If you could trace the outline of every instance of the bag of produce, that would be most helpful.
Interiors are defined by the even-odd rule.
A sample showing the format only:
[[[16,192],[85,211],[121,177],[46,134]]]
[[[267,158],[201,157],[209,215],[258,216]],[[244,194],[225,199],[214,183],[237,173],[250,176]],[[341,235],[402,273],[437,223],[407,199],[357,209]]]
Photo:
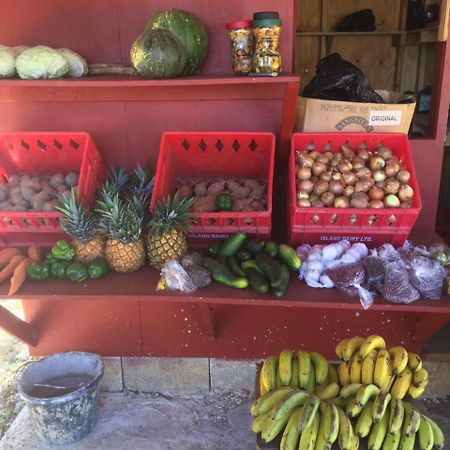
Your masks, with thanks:
[[[377,256],[367,256],[363,261],[366,277],[366,281],[370,289],[380,290],[382,287],[385,275],[385,265],[383,259]]]
[[[88,65],[86,60],[77,53],[67,48],[61,48],[57,50],[68,62],[69,66],[69,70],[67,76],[76,78],[88,75]]]
[[[411,283],[424,297],[437,300],[441,298],[442,291],[446,275],[446,270],[438,263],[440,262],[421,256],[417,256],[410,261],[409,266],[409,274]]]
[[[69,72],[69,63],[65,57],[58,51],[46,46],[37,46],[25,50],[17,57],[16,64],[16,69],[20,78],[25,79],[53,79],[66,76]]]
[[[386,266],[385,277],[381,294],[385,300],[395,303],[410,303],[419,299],[420,295],[419,291],[410,283],[408,271],[405,266],[404,262],[400,260],[396,261],[387,261]]]
[[[10,78],[15,76],[16,72],[15,64],[16,60],[16,54],[13,49],[5,46],[0,46],[0,78]]]
[[[192,279],[180,263],[175,260],[171,260],[166,263],[161,271],[161,278],[157,286],[157,290],[179,290],[184,293],[191,293],[197,290],[197,287],[194,283]]]

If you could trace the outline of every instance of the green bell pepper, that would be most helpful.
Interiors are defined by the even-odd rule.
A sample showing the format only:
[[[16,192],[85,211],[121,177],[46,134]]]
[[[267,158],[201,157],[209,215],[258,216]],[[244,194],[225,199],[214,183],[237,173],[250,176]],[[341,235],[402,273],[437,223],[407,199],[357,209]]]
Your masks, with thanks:
[[[67,278],[67,268],[69,267],[70,263],[69,261],[56,261],[55,259],[55,261],[51,263],[50,270],[51,270],[51,274],[54,278],[63,279]]]
[[[219,211],[230,211],[232,208],[232,198],[230,194],[225,192],[219,194],[216,198],[215,202],[217,207]]]
[[[45,262],[41,263],[37,262],[33,262],[32,264],[28,266],[27,271],[27,273],[28,277],[34,280],[39,281],[43,281],[48,279],[50,274],[50,271],[49,264]]]
[[[59,240],[52,248],[52,256],[58,260],[67,261],[71,261],[74,259],[76,252],[75,247],[71,244],[63,240]]]
[[[70,280],[74,282],[79,283],[86,280],[88,277],[88,271],[87,267],[83,264],[78,262],[74,262],[69,265],[66,270],[67,276]]]
[[[103,277],[107,274],[109,270],[107,262],[103,259],[98,258],[94,260],[88,264],[88,273],[89,277],[93,279],[97,279]]]

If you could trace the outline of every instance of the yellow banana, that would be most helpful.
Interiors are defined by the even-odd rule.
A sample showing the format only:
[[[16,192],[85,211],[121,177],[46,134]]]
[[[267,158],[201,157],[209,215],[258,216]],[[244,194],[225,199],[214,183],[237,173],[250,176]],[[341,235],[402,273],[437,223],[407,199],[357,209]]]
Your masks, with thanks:
[[[362,362],[362,358],[357,351],[352,357],[350,363],[350,382],[353,383],[361,383]]]
[[[339,394],[340,398],[345,399],[356,396],[356,395],[358,391],[363,385],[360,383],[352,383],[342,387]]]
[[[350,450],[359,450],[359,439],[357,435],[354,435],[354,438],[350,448]]]
[[[416,387],[420,387],[424,384],[428,384],[429,379],[429,375],[426,369],[422,367],[419,371],[415,372],[413,376],[413,382]]]
[[[330,381],[328,373],[324,381],[320,384],[316,384],[314,391],[315,394],[321,393],[323,390],[327,388],[327,387],[330,383]]]
[[[360,350],[361,345],[365,342],[365,339],[361,337],[357,336],[355,336],[348,340],[342,347],[342,360],[347,361],[349,361],[354,353]]]
[[[382,450],[396,450],[400,447],[399,446],[401,438],[401,432],[398,432],[394,434],[387,433],[385,440],[383,444]]]
[[[409,403],[405,401],[404,406],[405,411],[404,415],[403,428],[403,432],[408,438],[416,434],[420,425],[421,417],[420,413]]]
[[[339,428],[339,418],[337,408],[331,401],[328,400],[321,402],[321,407],[323,404],[323,410],[322,419],[321,419],[324,423],[324,436],[327,443],[331,445],[337,440]]]
[[[291,412],[297,407],[303,405],[308,398],[308,394],[303,391],[295,390],[290,392],[277,403],[274,406],[271,413],[271,419],[274,421],[278,421],[286,415],[290,415]]]
[[[290,416],[287,414],[282,417],[282,418],[278,420],[273,420],[270,416],[264,423],[261,432],[261,437],[265,443],[271,442],[274,438],[275,439],[288,422]]]
[[[337,371],[339,379],[340,385],[343,386],[350,384],[350,378],[349,367],[347,362],[342,362],[338,367]]]
[[[391,392],[392,397],[396,399],[403,399],[407,393],[411,385],[413,375],[409,367],[406,367],[404,371],[397,376],[395,381],[392,387]]]
[[[392,398],[390,405],[390,414],[389,429],[389,433],[392,434],[400,433],[404,418],[404,408],[403,401]]]
[[[418,372],[422,367],[423,366],[423,362],[421,358],[418,354],[410,352],[408,352],[408,366],[412,371],[414,373]]]
[[[380,450],[382,446],[387,432],[389,420],[389,414],[385,414],[382,418],[380,422],[376,423],[373,427],[370,433],[368,443],[368,449],[373,450]]]
[[[375,365],[374,374],[374,382],[380,389],[386,383],[386,379],[390,376],[390,356],[388,351],[382,348],[378,353]]]
[[[322,384],[325,380],[328,375],[328,363],[326,359],[320,353],[314,352],[310,352],[310,357],[312,364],[313,362],[316,384]]]
[[[290,393],[295,391],[289,386],[283,387],[276,390],[270,391],[256,399],[251,406],[250,412],[252,416],[256,417],[257,415],[262,414],[271,410],[279,401],[285,397]]]
[[[368,401],[373,397],[379,394],[380,393],[380,389],[375,385],[373,384],[369,384],[371,385],[362,385],[357,392],[356,397],[356,401],[361,407],[365,406]]]
[[[312,424],[314,420],[316,414],[320,405],[320,399],[314,395],[310,395],[306,401],[301,409],[301,412],[298,421],[297,425],[300,433],[302,433],[309,428]]]
[[[268,391],[262,379],[261,372],[259,375],[259,395],[261,396],[267,393]]]
[[[338,358],[342,360],[343,360],[342,352],[343,348],[347,343],[350,339],[343,339],[337,344],[335,348],[335,352]]]
[[[420,450],[432,450],[434,445],[434,436],[433,431],[431,425],[425,417],[421,415],[420,425],[418,431],[419,442],[420,446]]]
[[[265,386],[268,391],[274,390],[276,386],[276,375],[278,362],[278,358],[272,354],[266,358],[261,369],[260,375]]]
[[[408,353],[404,347],[400,346],[389,348],[389,352],[391,357],[391,363],[393,370],[396,375],[400,374],[406,368],[408,364]]]
[[[428,384],[428,381],[427,381],[424,383],[419,387],[417,387],[413,384],[411,384],[408,390],[408,394],[411,398],[416,399],[420,397],[424,392]]]
[[[338,439],[339,447],[342,449],[350,449],[354,439],[354,434],[353,427],[349,419],[345,413],[341,408],[337,408],[339,421]]]
[[[258,415],[253,421],[251,427],[252,431],[255,433],[260,433],[262,430],[266,421],[271,419],[270,418],[270,411],[263,414]]]
[[[353,399],[349,400],[346,406],[346,414],[351,418],[353,418],[359,416],[363,408],[360,404],[357,403],[356,398],[351,398]]]
[[[322,414],[317,435],[316,440],[315,450],[331,450],[331,446],[327,441],[325,435],[325,421]]]
[[[299,387],[304,390],[308,384],[308,381],[310,376],[311,364],[309,353],[303,350],[299,350],[297,355],[299,364],[298,370],[299,376]]]
[[[430,417],[422,415],[428,422],[432,428],[434,441],[434,448],[439,450],[444,448],[445,442],[444,435],[442,431],[435,421],[430,418]]]
[[[299,441],[300,436],[300,432],[298,428],[298,421],[302,408],[298,406],[291,414],[285,429],[282,435],[280,446],[280,450],[297,450],[297,446]]]
[[[290,350],[283,350],[279,355],[278,365],[279,377],[282,385],[286,386],[290,384],[292,373],[292,364],[293,352]]]
[[[373,422],[372,414],[373,404],[374,402],[371,400],[369,400],[364,407],[361,412],[356,423],[355,428],[355,432],[359,438],[363,438],[369,435]]]
[[[375,363],[377,358],[378,350],[373,350],[364,358],[363,358],[361,374],[361,379],[363,384],[373,384],[373,379],[375,367]]]
[[[391,394],[386,392],[380,392],[375,398],[373,408],[373,415],[372,415],[374,424],[375,423],[379,423],[385,415],[387,407],[391,399]]]
[[[306,392],[307,392],[310,394],[312,394],[314,392],[315,388],[315,373],[311,362],[310,364],[310,369],[308,382],[305,388]]]
[[[391,389],[397,377],[394,373],[391,366],[389,368],[389,373],[380,389],[383,392],[390,392]]]
[[[342,407],[341,408],[345,409],[349,400],[343,399],[340,397],[336,397],[330,400],[338,407]]]
[[[372,335],[368,337],[367,337],[363,343],[361,345],[359,351],[362,358],[365,358],[371,351],[375,349],[379,350],[386,349],[386,344],[384,340],[381,336],[376,335]]]
[[[338,396],[339,395],[339,391],[340,389],[338,384],[334,382],[332,382],[322,389],[316,394],[319,399],[322,400],[330,400]]]
[[[321,413],[317,412],[314,417],[313,424],[302,433],[301,436],[299,445],[298,450],[313,450],[315,449],[318,432],[321,419],[320,418],[320,414]]]
[[[298,366],[298,360],[295,356],[292,360],[292,371],[290,383],[290,386],[294,388],[298,388],[299,386]]]
[[[328,374],[329,380],[330,382],[334,382],[339,384],[339,380],[336,368],[333,365],[329,364],[328,365]]]

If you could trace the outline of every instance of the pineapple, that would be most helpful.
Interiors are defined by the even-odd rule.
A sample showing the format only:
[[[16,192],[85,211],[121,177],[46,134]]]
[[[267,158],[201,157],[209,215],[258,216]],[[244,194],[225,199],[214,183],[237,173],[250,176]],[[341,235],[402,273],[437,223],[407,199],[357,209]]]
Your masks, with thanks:
[[[73,244],[76,251],[76,258],[79,262],[88,263],[95,259],[104,257],[105,243],[103,238],[98,232],[98,221],[94,214],[88,211],[83,203],[79,201],[73,188],[70,192],[66,192],[58,196],[59,204],[55,207],[65,216],[61,222],[61,227],[73,240]]]
[[[188,222],[193,216],[187,212],[192,208],[194,198],[180,200],[178,193],[171,198],[169,197],[158,203],[158,204],[149,223],[149,233],[147,239],[147,254],[150,264],[157,269],[161,270],[166,262],[172,259],[180,260],[185,254],[187,250],[187,243],[183,229],[188,228]]]

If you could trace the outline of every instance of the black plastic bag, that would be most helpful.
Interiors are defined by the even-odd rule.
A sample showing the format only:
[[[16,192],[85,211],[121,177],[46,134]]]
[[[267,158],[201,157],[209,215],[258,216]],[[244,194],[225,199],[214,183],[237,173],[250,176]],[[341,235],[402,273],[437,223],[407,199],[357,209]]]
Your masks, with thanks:
[[[360,69],[349,62],[341,58],[340,54],[334,53],[323,58],[316,66],[316,74],[304,89],[302,95],[305,97],[331,100],[374,103],[384,103],[382,97],[373,90],[368,81]]]
[[[338,32],[358,32],[375,31],[376,27],[375,23],[376,19],[371,9],[362,9],[364,10],[357,11],[344,17],[338,24],[336,30]]]

